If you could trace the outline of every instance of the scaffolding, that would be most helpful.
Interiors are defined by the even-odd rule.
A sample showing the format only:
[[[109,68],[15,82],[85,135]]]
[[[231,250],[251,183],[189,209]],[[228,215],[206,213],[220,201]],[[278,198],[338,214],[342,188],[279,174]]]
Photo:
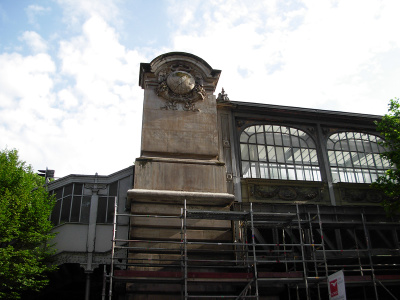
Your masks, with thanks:
[[[273,299],[329,299],[328,295],[327,276],[340,270],[344,272],[347,295],[348,299],[400,299],[400,253],[398,236],[400,228],[399,220],[388,219],[374,207],[339,207],[312,205],[269,205],[257,203],[237,203],[232,206],[230,211],[198,210],[187,209],[186,200],[179,215],[168,215],[118,214],[115,203],[112,255],[110,270],[106,277],[109,285],[108,299],[111,300],[114,286],[118,281],[126,285],[155,284],[175,287],[168,290],[175,294],[178,286],[181,299],[265,299],[269,296],[279,297]],[[119,217],[142,218],[168,218],[180,220],[180,240],[126,239],[117,239],[116,234]],[[227,220],[231,222],[232,238],[230,242],[191,239],[188,235],[188,220]],[[157,253],[157,258],[151,257],[147,259],[130,257],[130,253]],[[125,249],[128,254],[124,260],[114,257],[115,251]]]

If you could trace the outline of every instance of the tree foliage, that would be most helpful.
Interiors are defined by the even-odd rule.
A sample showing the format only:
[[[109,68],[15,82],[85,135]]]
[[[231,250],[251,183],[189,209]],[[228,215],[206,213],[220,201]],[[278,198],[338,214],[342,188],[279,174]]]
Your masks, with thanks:
[[[44,179],[33,172],[32,168],[24,162],[19,160],[18,150],[7,150],[0,151],[0,299],[19,299],[24,291],[38,291],[48,283],[45,273],[55,268],[45,261],[55,252],[49,242],[53,236],[50,232],[52,225],[48,218],[55,203],[50,197],[44,185]]]
[[[381,144],[388,150],[384,153],[380,155],[390,162],[391,169],[387,170],[385,176],[380,176],[376,182],[372,184],[372,186],[382,191],[388,196],[389,200],[385,200],[383,204],[387,213],[392,214],[400,211],[400,169],[397,169],[397,166],[400,166],[400,109],[399,98],[390,100],[388,112],[381,120],[376,122],[377,127],[377,131],[381,133],[385,140]]]

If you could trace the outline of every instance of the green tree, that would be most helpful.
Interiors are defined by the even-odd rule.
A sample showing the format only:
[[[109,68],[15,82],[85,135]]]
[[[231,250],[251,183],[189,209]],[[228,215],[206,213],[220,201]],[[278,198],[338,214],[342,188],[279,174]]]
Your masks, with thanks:
[[[54,266],[47,263],[47,259],[54,253],[50,240],[54,236],[50,232],[52,225],[48,218],[55,203],[50,197],[44,185],[44,179],[33,172],[32,167],[19,160],[18,150],[6,150],[0,151],[0,299],[19,299],[22,293],[29,291],[38,291],[48,283],[46,272],[53,270]]]
[[[391,169],[387,170],[384,176],[380,176],[375,183],[372,184],[373,187],[383,192],[388,196],[389,200],[384,200],[383,204],[385,209],[388,214],[392,214],[400,211],[400,170],[396,168],[400,165],[400,109],[399,98],[390,99],[388,114],[384,115],[381,120],[376,122],[377,127],[377,131],[381,133],[385,140],[385,141],[380,144],[388,150],[380,155],[390,162]]]

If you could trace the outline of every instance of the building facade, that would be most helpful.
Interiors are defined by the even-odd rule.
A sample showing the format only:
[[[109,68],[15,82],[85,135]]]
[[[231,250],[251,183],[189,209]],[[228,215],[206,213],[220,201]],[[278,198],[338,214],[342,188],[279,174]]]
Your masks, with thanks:
[[[384,150],[380,144],[381,138],[374,125],[379,116],[231,101],[223,89],[219,94],[215,93],[221,71],[214,69],[201,58],[188,53],[174,52],[161,55],[149,63],[141,63],[139,84],[144,90],[141,155],[132,167],[108,176],[68,176],[48,185],[58,200],[52,219],[58,232],[56,261],[63,266],[74,264],[86,277],[81,283],[86,299],[99,299],[101,294],[108,299],[186,299],[190,298],[275,299],[328,299],[333,291],[327,281],[328,276],[343,271],[347,299],[396,299],[400,297],[399,236],[400,225],[398,217],[387,217],[381,206],[385,196],[369,187],[391,165],[379,156]],[[117,210],[112,209],[117,196]]]

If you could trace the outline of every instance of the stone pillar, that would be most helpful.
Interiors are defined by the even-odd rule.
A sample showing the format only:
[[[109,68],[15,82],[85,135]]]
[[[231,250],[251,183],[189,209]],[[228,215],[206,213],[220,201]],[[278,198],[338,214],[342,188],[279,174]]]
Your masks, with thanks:
[[[141,157],[136,159],[135,166],[134,188],[128,191],[128,198],[131,202],[131,211],[136,215],[179,215],[185,199],[189,208],[209,210],[227,210],[235,197],[227,192],[226,166],[219,158],[219,146],[216,99],[214,93],[221,71],[212,69],[204,60],[192,54],[177,52],[160,55],[149,63],[142,63],[140,67],[140,77],[139,82],[144,91],[143,115],[141,149]],[[164,247],[165,243],[159,245],[145,242],[149,240],[180,241],[180,219],[153,219],[142,217],[136,217],[131,220],[130,238],[141,241],[139,246],[145,249]],[[214,223],[203,220],[193,222],[187,234],[197,240],[211,240],[223,242],[231,242],[232,236],[230,221],[221,220]],[[132,269],[139,271],[180,271],[175,267],[166,267],[166,259],[180,259],[180,245],[176,243],[166,254],[149,251],[130,253],[130,259],[159,262],[165,266],[138,267]],[[127,285],[133,293],[147,291],[152,295],[152,299],[163,299],[163,289],[168,288],[161,285],[148,285],[144,284]],[[180,296],[180,286],[174,291]],[[131,299],[142,299],[132,295]]]
[[[219,194],[219,197],[212,196],[210,205],[218,201],[232,201],[232,196],[227,193],[226,174],[225,164],[218,160],[218,138],[216,101],[214,93],[221,71],[212,69],[205,61],[198,57],[187,53],[174,52],[161,55],[148,64],[141,63],[140,74],[140,84],[144,91],[143,119],[142,128],[141,157],[136,160],[134,189],[129,191],[128,196],[133,199],[147,197],[153,197],[151,191],[158,191],[158,195],[163,192],[167,198],[171,191],[178,192],[189,202],[196,197],[192,193],[208,193]],[[207,202],[203,196],[202,201]]]

